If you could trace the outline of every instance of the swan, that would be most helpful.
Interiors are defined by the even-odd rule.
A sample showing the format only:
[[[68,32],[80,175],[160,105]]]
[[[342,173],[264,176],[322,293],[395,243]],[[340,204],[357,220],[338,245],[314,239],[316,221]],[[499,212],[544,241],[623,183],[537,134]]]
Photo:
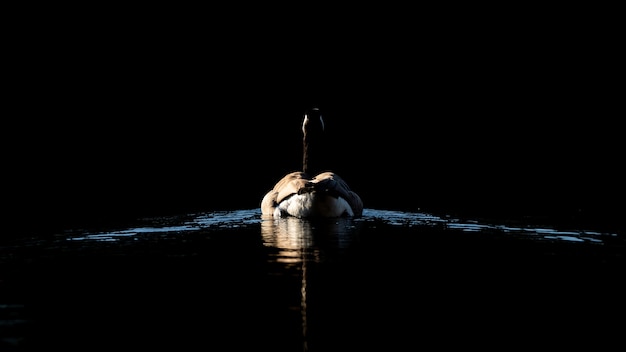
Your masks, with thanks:
[[[302,124],[303,142],[303,148],[302,171],[290,172],[279,180],[270,191],[265,194],[261,201],[261,211],[263,216],[270,216],[277,218],[290,216],[300,218],[325,217],[358,217],[362,215],[363,209],[363,202],[359,195],[353,191],[341,177],[332,171],[324,170],[318,166],[324,162],[322,152],[325,130],[324,121],[319,108],[316,107],[305,111]]]

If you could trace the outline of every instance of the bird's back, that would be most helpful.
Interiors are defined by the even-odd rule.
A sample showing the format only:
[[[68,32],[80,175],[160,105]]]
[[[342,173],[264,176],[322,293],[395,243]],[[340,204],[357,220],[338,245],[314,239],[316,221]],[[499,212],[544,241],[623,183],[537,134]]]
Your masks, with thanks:
[[[300,197],[305,198],[314,203],[318,200],[328,203],[330,199],[322,197],[329,197],[335,199],[341,199],[346,202],[349,207],[348,211],[349,215],[356,216],[362,216],[363,204],[361,198],[349,188],[348,184],[339,176],[332,172],[327,171],[319,174],[313,177],[309,177],[308,174],[301,172],[292,172],[283,177],[264,197],[261,203],[262,215],[268,215],[275,214],[276,209],[282,203],[289,200],[292,197]],[[307,202],[302,202],[301,206],[306,206]]]

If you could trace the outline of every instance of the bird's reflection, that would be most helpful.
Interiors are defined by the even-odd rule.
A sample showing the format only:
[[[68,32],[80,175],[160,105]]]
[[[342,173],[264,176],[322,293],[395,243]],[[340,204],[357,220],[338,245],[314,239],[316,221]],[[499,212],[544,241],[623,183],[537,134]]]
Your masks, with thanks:
[[[357,220],[351,218],[321,219],[304,219],[289,217],[276,219],[269,216],[263,216],[261,224],[261,229],[264,245],[277,249],[276,261],[285,264],[307,261],[319,262],[322,255],[329,255],[338,250],[342,250],[350,246],[354,239],[357,232],[358,224]]]
[[[307,351],[307,332],[308,328],[307,315],[307,290],[309,265],[321,262],[329,255],[339,249],[343,249],[349,246],[356,233],[357,228],[353,219],[349,218],[327,219],[302,219],[290,217],[276,219],[270,216],[263,216],[261,224],[261,232],[264,245],[275,249],[276,251],[270,261],[281,264],[281,270],[288,273],[295,269],[301,275],[300,296],[300,309],[302,325],[302,334],[304,351]]]
[[[287,264],[292,263],[299,263],[306,259],[305,257],[308,251],[312,249],[313,245],[313,230],[311,222],[307,220],[295,218],[284,218],[276,219],[264,217],[261,223],[261,228],[264,245],[278,250],[275,260],[278,262]]]

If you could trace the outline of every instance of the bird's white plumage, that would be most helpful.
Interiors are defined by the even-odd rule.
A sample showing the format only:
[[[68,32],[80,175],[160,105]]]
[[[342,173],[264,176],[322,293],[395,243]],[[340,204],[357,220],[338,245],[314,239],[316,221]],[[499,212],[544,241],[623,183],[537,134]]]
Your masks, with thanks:
[[[333,197],[325,195],[318,195],[314,193],[307,193],[303,194],[296,194],[281,202],[275,209],[273,215],[276,219],[287,215],[301,218],[312,217],[327,217],[354,216],[354,212],[346,200],[341,197]]]

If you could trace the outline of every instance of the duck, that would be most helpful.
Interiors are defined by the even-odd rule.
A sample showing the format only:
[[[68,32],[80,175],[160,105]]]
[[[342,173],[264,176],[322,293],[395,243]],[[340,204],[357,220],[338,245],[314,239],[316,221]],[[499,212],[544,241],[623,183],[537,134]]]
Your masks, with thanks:
[[[324,164],[326,135],[324,120],[321,111],[318,107],[313,107],[304,112],[301,128],[303,136],[302,141],[302,169],[298,171],[293,171],[283,176],[263,197],[261,201],[261,208],[262,216],[277,218],[293,217],[300,218],[320,218],[361,217],[363,212],[363,202],[360,196],[350,188],[347,182],[335,172],[320,167]]]

